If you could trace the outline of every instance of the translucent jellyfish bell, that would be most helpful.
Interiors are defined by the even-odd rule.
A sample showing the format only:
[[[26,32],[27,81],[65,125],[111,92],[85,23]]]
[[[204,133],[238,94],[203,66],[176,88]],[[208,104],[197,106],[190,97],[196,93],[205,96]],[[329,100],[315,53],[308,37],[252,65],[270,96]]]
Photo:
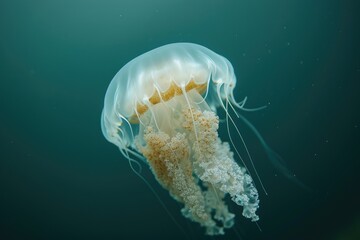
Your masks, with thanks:
[[[206,228],[206,233],[210,235],[223,234],[225,228],[233,227],[234,220],[234,214],[230,213],[223,197],[228,194],[235,203],[243,207],[243,215],[253,221],[258,221],[256,211],[259,207],[258,193],[250,177],[245,168],[237,164],[228,143],[222,142],[218,135],[219,120],[215,110],[220,107],[224,109],[227,115],[228,106],[241,109],[244,102],[237,103],[233,96],[233,91],[236,84],[236,79],[231,63],[225,58],[202,46],[189,43],[176,43],[163,46],[148,52],[127,63],[115,76],[109,86],[106,94],[104,107],[101,119],[102,131],[107,140],[118,146],[122,154],[131,162],[136,158],[144,158],[160,184],[169,191],[172,197],[184,205],[182,212],[184,216],[198,223]]]

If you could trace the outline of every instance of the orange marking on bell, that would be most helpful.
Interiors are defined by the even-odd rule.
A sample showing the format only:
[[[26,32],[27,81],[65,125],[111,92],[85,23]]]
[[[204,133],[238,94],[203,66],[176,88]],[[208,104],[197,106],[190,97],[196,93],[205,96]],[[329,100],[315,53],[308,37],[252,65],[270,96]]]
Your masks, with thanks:
[[[152,105],[156,105],[162,101],[167,101],[171,100],[174,96],[182,95],[183,93],[182,89],[174,83],[172,83],[168,89],[164,92],[159,94],[156,90],[150,98],[149,97],[149,101]],[[201,94],[203,94],[207,88],[207,83],[202,84],[198,84],[193,80],[191,80],[185,87],[185,91],[188,92],[193,89],[194,89]],[[139,123],[138,116],[140,116],[145,113],[148,109],[149,107],[140,103],[137,103],[136,109],[137,113],[137,115],[132,115],[128,120],[132,123]]]

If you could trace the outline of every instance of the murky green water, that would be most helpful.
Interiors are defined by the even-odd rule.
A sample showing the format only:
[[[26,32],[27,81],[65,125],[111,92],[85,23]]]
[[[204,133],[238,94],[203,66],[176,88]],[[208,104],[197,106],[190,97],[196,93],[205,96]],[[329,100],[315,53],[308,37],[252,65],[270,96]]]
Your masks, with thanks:
[[[100,115],[107,86],[116,72],[131,59],[147,51],[168,43],[185,41],[201,44],[228,58],[233,64],[238,80],[236,96],[239,100],[248,95],[248,107],[268,105],[266,110],[244,114],[258,129],[267,141],[284,159],[300,180],[311,188],[312,192],[305,191],[283,177],[271,166],[254,135],[244,126],[239,123],[269,195],[260,190],[260,232],[255,224],[240,216],[242,210],[231,204],[231,210],[237,213],[236,232],[230,229],[225,236],[212,239],[235,239],[240,236],[244,239],[359,239],[360,212],[358,205],[360,192],[358,187],[360,114],[359,110],[360,70],[358,8],[353,1],[284,1],[221,1],[217,0],[203,1],[81,1],[15,1],[0,2],[0,215],[0,239],[186,239],[184,235],[143,182],[134,174],[117,149],[103,138],[100,127]],[[179,212],[181,207],[160,187],[145,166],[143,175],[154,187],[178,223],[192,239],[211,239],[204,236],[201,228],[183,218]],[[226,138],[226,129],[222,128],[220,134]]]

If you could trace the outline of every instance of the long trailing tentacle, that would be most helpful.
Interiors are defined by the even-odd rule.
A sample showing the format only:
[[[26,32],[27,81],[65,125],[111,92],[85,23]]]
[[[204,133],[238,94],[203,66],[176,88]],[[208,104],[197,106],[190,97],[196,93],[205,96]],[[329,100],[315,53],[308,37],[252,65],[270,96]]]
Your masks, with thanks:
[[[230,125],[228,124],[228,120],[229,118],[234,127],[237,133],[241,140],[243,147],[244,145],[245,150],[256,176],[259,181],[262,188],[265,194],[268,195],[266,190],[254,164],[252,157],[250,153],[243,137],[235,122],[232,118],[228,112],[226,114],[227,121],[227,125]],[[231,135],[229,130],[229,126],[227,126],[229,136],[231,140]],[[240,155],[235,146],[234,147],[238,155],[239,157]],[[230,104],[231,107],[231,104],[227,99],[226,104],[226,105]],[[246,168],[246,166],[243,160],[241,159],[243,162],[245,166]],[[231,141],[234,146],[232,139]],[[250,173],[248,169],[246,170]]]
[[[226,120],[227,130],[229,138],[231,144],[234,148],[235,152],[242,162],[245,168],[250,175],[251,177],[251,174],[243,158],[237,148],[232,138],[231,133],[229,127],[229,120],[234,127],[236,131],[236,132],[240,138],[252,167],[254,170],[256,176],[259,181],[262,188],[265,194],[267,195],[267,192],[257,171],[250,153],[243,137],[235,122],[231,116],[228,110],[228,106],[230,105],[230,106],[233,110],[235,113],[237,117],[239,115],[238,114],[234,108],[231,103],[234,102],[237,104],[235,100],[231,94],[229,100],[229,95],[225,94],[225,96],[226,96],[224,100],[226,103],[224,106],[223,100],[220,93],[221,89],[221,85],[220,88],[218,85],[217,90],[217,91],[221,107],[222,107],[225,112],[226,116]],[[242,107],[245,103],[247,98],[245,97],[243,101],[242,100],[241,105],[236,105]],[[224,87],[226,87],[225,92],[231,92],[228,88],[230,87],[226,86]],[[255,188],[256,186],[254,182]]]

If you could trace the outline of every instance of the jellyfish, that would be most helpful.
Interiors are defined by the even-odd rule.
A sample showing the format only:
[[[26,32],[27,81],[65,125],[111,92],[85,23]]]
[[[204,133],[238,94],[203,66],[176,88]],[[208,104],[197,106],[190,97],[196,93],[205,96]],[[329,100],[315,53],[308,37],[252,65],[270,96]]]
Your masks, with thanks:
[[[230,212],[225,201],[225,196],[230,196],[231,200],[241,207],[243,216],[256,222],[259,218],[256,212],[259,207],[258,191],[246,167],[237,162],[231,149],[236,144],[230,144],[221,140],[218,133],[219,127],[219,119],[217,112],[220,108],[225,111],[227,125],[230,121],[229,110],[244,109],[245,100],[238,102],[234,99],[234,89],[236,85],[236,79],[232,65],[226,58],[200,45],[189,43],[174,43],[157,48],[137,57],[125,65],[115,76],[107,89],[101,119],[101,125],[103,134],[108,141],[116,145],[131,165],[138,163],[138,159],[142,159],[149,167],[160,185],[167,190],[174,199],[183,205],[181,212],[183,216],[201,225],[208,235],[215,235],[224,234],[224,230],[233,226],[235,214]]]

